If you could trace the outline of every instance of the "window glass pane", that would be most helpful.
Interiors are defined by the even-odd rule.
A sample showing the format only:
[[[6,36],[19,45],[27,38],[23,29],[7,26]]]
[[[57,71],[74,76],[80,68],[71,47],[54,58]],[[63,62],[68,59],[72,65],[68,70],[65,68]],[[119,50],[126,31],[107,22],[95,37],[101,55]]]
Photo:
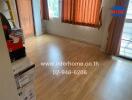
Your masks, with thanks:
[[[130,0],[127,13],[126,18],[126,19],[130,19],[129,20],[125,20],[127,21],[124,23],[123,33],[121,42],[120,55],[126,57],[132,58],[132,0]]]
[[[48,0],[49,14],[50,18],[57,17],[59,17],[59,0]]]
[[[129,3],[129,4],[126,17],[128,19],[132,19],[132,0],[130,0]]]

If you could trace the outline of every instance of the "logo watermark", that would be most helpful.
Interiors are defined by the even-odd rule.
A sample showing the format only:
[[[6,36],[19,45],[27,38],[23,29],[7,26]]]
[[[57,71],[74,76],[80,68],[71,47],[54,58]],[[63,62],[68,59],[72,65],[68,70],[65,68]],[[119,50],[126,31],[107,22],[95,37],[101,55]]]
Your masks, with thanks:
[[[127,8],[126,8],[129,2],[127,0],[124,4],[123,0],[119,5],[116,5],[112,7],[112,16],[116,17],[121,16],[125,16],[125,15]]]

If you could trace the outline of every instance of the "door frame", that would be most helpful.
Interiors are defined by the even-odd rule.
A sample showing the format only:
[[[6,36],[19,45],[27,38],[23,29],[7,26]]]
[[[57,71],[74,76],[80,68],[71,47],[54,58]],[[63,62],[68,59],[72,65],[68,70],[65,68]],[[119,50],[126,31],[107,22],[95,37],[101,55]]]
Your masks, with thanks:
[[[31,4],[32,8],[31,11],[32,9],[33,22],[33,28],[34,32],[33,35],[34,37],[36,33],[35,26],[34,16],[33,5],[33,0],[31,0]],[[20,17],[18,9],[17,0],[15,0],[15,2],[17,13],[18,21],[20,29],[21,28],[21,24]]]

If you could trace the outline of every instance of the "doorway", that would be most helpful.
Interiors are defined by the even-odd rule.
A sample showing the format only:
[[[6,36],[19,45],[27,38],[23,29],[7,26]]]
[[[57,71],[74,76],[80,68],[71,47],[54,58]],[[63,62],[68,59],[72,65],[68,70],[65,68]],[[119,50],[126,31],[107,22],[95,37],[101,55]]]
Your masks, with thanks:
[[[34,36],[34,31],[35,33],[34,29],[34,25],[33,14],[32,4],[32,0],[16,0],[16,5],[18,13],[18,17],[20,25],[21,29],[22,28],[25,38],[29,37]]]
[[[126,17],[124,25],[122,38],[121,43],[120,52],[120,56],[124,56],[123,57],[132,59],[132,0],[130,0],[129,3],[129,4]]]

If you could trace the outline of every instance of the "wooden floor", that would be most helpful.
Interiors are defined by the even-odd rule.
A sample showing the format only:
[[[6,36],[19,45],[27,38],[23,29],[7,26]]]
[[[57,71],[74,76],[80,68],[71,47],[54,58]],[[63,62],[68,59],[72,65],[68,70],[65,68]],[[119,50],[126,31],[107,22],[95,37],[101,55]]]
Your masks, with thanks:
[[[67,39],[60,37],[48,35],[42,35],[44,36],[30,38],[26,40],[27,53],[30,58],[36,65],[36,69],[35,86],[36,90],[37,100],[132,100],[132,63],[118,58],[112,58],[108,57],[100,51],[98,47],[79,42],[73,40]],[[42,61],[43,62],[69,62],[67,61],[74,62],[93,62],[95,61],[99,62],[99,66],[92,66],[92,65],[85,67],[87,66],[41,66]],[[57,70],[86,70],[88,74],[84,75],[74,75],[76,74],[67,75],[65,74],[53,75],[53,70]]]

